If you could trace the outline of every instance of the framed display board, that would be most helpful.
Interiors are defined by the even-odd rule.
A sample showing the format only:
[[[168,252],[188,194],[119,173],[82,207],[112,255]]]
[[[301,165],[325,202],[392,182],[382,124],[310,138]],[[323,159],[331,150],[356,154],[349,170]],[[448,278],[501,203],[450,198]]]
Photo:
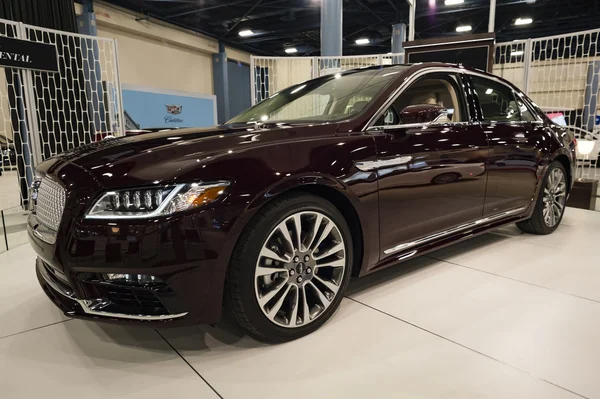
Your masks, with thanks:
[[[471,67],[491,72],[493,67],[493,63],[495,39],[495,33],[486,33],[484,34],[463,35],[452,38],[442,38],[419,40],[408,42],[404,42],[405,58],[407,63],[431,62],[458,63]]]

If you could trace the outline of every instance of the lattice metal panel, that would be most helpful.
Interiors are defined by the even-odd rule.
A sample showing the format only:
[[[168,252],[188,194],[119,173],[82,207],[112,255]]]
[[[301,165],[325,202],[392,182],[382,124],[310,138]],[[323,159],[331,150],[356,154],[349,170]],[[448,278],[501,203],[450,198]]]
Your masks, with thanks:
[[[26,39],[56,45],[58,55],[59,73],[33,72],[33,91],[35,96],[37,121],[43,159],[79,146],[90,143],[109,134],[119,136],[122,132],[119,116],[120,102],[116,52],[114,40],[74,34],[26,26],[25,31]]]
[[[251,77],[252,95],[252,103],[256,104],[279,91],[291,86],[310,79],[346,70],[377,65],[390,65],[404,62],[404,53],[395,54],[357,56],[327,57],[252,57],[251,66],[253,73]]]
[[[21,205],[21,199],[19,187],[27,188],[27,183],[23,176],[27,173],[32,174],[31,166],[25,168],[24,156],[29,158],[28,164],[32,165],[32,157],[28,139],[26,110],[23,106],[25,97],[22,84],[24,75],[22,71],[12,68],[0,68],[0,167],[1,175],[0,209],[5,209]],[[19,36],[19,25],[11,21],[1,20],[0,25],[0,36],[15,38]],[[17,174],[19,159],[21,165]]]
[[[493,73],[508,80],[524,91],[527,91],[526,82],[527,76],[527,67],[526,63],[528,50],[527,40],[524,40],[507,43],[499,43],[496,45],[494,58]]]
[[[594,125],[594,121],[597,109],[598,87],[597,83],[600,72],[600,49],[598,41],[600,30],[596,30],[573,34],[534,39],[531,42],[532,58],[529,73],[529,88],[528,93],[533,100],[546,111],[561,112],[565,114],[568,124],[591,130]]]
[[[13,151],[9,155],[4,148],[0,152],[0,169],[17,171],[18,179],[15,189],[23,206],[28,200],[28,187],[32,182],[36,163],[67,150],[91,143],[108,135],[119,136],[124,134],[116,44],[114,40],[51,30],[0,19],[0,35],[50,44],[56,47],[59,70],[57,73],[0,68],[0,148],[5,143]],[[0,202],[0,209],[18,204]]]

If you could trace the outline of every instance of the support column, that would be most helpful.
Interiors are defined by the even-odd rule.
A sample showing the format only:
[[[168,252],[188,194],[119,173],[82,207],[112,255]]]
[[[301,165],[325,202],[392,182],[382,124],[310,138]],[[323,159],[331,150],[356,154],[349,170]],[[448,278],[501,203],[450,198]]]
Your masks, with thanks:
[[[495,28],[495,24],[496,4],[496,0],[490,0],[489,22],[488,27],[488,31],[489,33],[493,33]]]
[[[416,9],[416,0],[406,0],[409,4],[409,26],[408,41],[414,41],[415,39],[415,31]]]
[[[585,102],[583,112],[582,128],[592,132],[594,127],[598,102],[598,95],[600,87],[599,83],[600,73],[600,61],[589,62],[587,74],[587,80],[585,92]]]
[[[212,55],[213,67],[213,72],[214,92],[217,98],[217,107],[218,123],[221,124],[226,122],[230,119],[229,98],[229,83],[228,78],[227,57],[224,43],[219,42],[219,53]]]
[[[93,7],[93,0],[82,0],[82,6],[83,10],[81,15],[77,17],[77,20],[79,29],[79,33],[92,36],[97,36],[96,18]]]
[[[321,0],[321,56],[327,56],[338,57],[342,55],[342,44],[343,10],[342,8],[343,0]]]
[[[404,53],[403,43],[406,37],[406,24],[403,23],[393,24],[392,28],[391,47],[391,53],[396,54]],[[392,63],[404,63],[404,57],[394,56]]]

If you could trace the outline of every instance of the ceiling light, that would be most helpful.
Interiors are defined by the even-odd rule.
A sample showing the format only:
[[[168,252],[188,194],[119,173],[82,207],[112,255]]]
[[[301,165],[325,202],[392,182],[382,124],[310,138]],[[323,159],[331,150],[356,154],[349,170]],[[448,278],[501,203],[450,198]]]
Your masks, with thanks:
[[[287,48],[285,49],[285,53],[290,54],[297,53],[298,50],[294,47],[290,47],[292,48]]]
[[[358,39],[354,42],[357,43],[355,44],[362,45],[370,43],[370,40],[367,38],[360,38],[362,39]]]
[[[491,95],[493,93],[493,89],[489,88],[488,88],[485,93],[487,95]]]
[[[467,32],[472,30],[472,28],[469,24],[468,26],[459,26],[456,28],[456,32]]]
[[[520,56],[524,54],[524,52],[520,50],[516,51],[512,51],[511,53],[511,57],[513,57]]]
[[[455,5],[464,3],[464,0],[445,0],[445,5]]]
[[[532,18],[517,18],[515,22],[515,25],[527,25],[532,23],[533,22]]]
[[[244,30],[239,32],[239,36],[245,37],[254,35],[254,32],[251,30]]]

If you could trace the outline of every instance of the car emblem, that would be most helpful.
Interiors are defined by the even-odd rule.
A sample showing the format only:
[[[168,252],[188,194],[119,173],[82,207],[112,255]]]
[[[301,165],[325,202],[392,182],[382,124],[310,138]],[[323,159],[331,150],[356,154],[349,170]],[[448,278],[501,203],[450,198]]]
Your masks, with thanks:
[[[181,114],[182,110],[182,105],[165,105],[168,113],[175,115]]]

